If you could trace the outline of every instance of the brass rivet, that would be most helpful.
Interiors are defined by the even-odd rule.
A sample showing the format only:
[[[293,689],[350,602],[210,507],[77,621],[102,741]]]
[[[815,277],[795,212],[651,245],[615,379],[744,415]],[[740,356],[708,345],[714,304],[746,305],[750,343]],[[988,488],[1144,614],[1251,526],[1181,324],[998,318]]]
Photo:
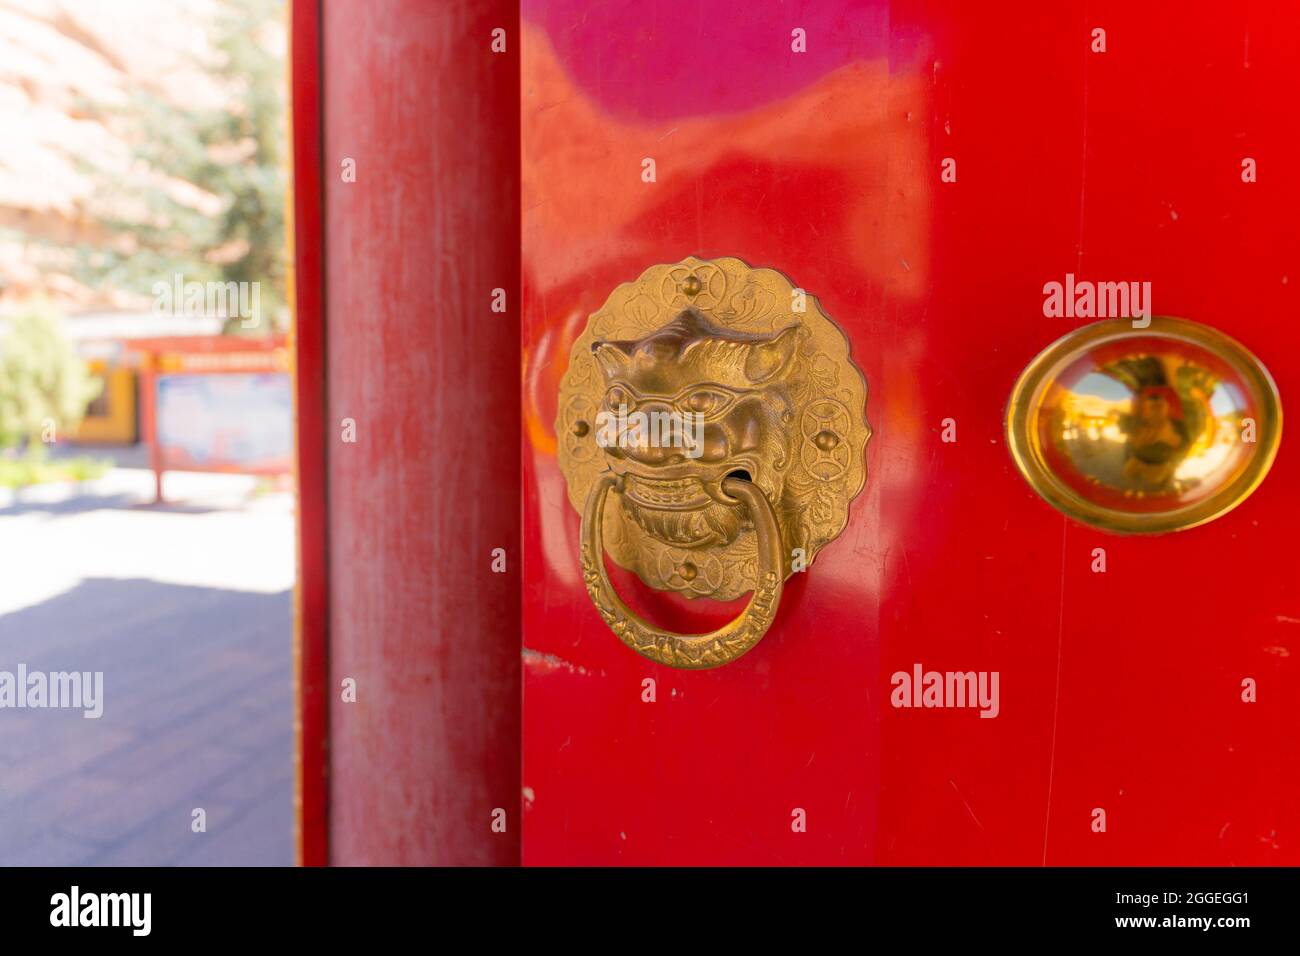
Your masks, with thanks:
[[[694,564],[690,562],[685,562],[680,567],[679,571],[682,578],[688,582],[692,581],[697,577],[698,571]]]
[[[583,437],[589,433],[589,424],[584,420],[578,420],[572,425],[572,430],[575,435],[579,437]]]
[[[699,294],[702,289],[702,284],[700,279],[693,274],[686,277],[681,286],[683,293],[689,297],[693,297]]]
[[[814,442],[818,448],[824,451],[829,451],[838,445],[840,440],[838,436],[834,433],[829,431],[821,431],[814,436]]]

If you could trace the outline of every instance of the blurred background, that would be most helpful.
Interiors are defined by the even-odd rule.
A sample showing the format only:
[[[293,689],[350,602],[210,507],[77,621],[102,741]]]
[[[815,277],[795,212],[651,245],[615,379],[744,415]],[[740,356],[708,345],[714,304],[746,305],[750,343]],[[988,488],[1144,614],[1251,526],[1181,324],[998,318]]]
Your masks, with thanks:
[[[0,864],[289,864],[293,863],[292,592],[295,577],[290,349],[292,282],[287,234],[286,4],[273,0],[0,0],[0,383],[0,670],[104,672],[103,717],[89,721],[80,710],[0,709]]]

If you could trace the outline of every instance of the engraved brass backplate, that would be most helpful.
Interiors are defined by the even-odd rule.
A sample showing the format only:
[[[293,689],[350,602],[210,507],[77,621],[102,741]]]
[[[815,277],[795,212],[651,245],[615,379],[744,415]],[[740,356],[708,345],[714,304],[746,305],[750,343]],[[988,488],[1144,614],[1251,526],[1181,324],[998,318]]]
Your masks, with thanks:
[[[1262,363],[1236,341],[1210,327],[1182,319],[1155,317],[1148,328],[1134,328],[1129,319],[1097,322],[1068,333],[1031,361],[1015,385],[1007,409],[1007,438],[1014,461],[1034,491],[1071,518],[1117,533],[1154,533],[1186,529],[1210,521],[1241,503],[1265,478],[1281,441],[1282,411],[1275,384]]]
[[[761,576],[777,573],[761,550],[754,523],[771,511],[779,534],[779,582],[792,572],[792,560],[806,567],[845,527],[850,502],[865,481],[864,453],[870,430],[865,417],[866,381],[849,356],[849,342],[815,300],[772,269],[753,269],[737,258],[688,259],[655,266],[614,290],[573,347],[560,391],[556,427],[559,463],[573,507],[583,514],[597,481],[604,482],[590,526],[600,529],[605,551],[653,588],[728,601],[755,590]],[[714,644],[711,652],[678,643],[675,651],[636,650],[676,666],[717,666],[747,650],[752,640],[735,654]],[[764,500],[750,507],[722,487],[728,478],[751,481]],[[682,442],[664,442],[655,422],[680,424]],[[588,583],[601,613],[595,569],[587,567]]]

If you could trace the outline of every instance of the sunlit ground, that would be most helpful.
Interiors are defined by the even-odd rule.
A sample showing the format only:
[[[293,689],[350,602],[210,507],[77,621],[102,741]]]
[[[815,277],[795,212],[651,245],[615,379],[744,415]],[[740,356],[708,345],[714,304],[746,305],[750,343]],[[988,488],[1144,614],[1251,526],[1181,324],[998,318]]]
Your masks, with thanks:
[[[263,493],[256,478],[238,476],[168,473],[164,488],[174,504],[152,507],[153,477],[147,470],[119,468],[79,488],[66,484],[0,492],[0,671],[103,671],[103,717],[86,720],[81,711],[0,708],[0,864],[196,864],[290,865],[293,861],[291,647],[294,532],[291,495]],[[194,832],[195,809],[204,810],[207,832]]]

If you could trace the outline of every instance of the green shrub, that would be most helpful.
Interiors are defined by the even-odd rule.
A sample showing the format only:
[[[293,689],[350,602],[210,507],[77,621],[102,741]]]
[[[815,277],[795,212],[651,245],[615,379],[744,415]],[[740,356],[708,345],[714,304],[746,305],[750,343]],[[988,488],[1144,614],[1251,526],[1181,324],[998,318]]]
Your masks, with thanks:
[[[0,488],[18,488],[47,482],[66,481],[82,482],[96,479],[103,476],[113,466],[111,461],[86,457],[63,459],[47,459],[40,453],[12,457],[0,457]]]
[[[77,356],[71,344],[62,334],[59,314],[45,304],[35,304],[8,319],[6,333],[0,343],[0,448],[13,448],[24,444],[33,452],[44,443],[60,439],[80,423],[88,403],[97,396],[102,383],[90,375],[84,361]]]

